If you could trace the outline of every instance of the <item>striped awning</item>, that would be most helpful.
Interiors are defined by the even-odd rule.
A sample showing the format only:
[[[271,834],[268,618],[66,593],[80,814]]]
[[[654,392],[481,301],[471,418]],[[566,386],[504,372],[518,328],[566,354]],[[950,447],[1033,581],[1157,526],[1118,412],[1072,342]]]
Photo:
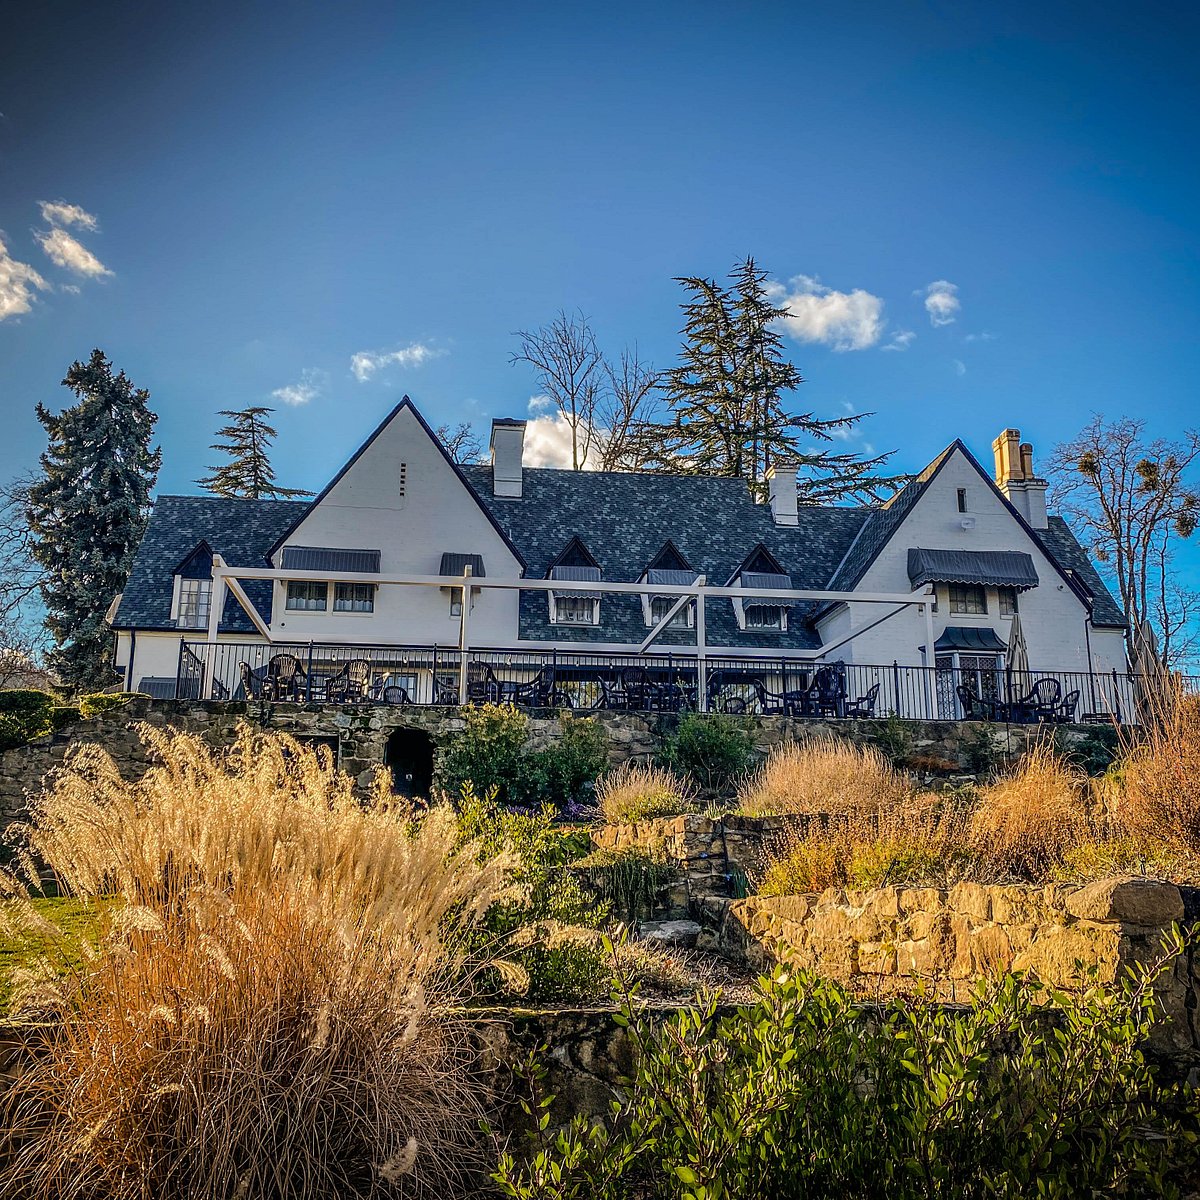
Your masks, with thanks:
[[[1025,552],[1007,551],[949,550],[910,548],[908,552],[908,572],[911,584],[915,588],[927,583],[951,583],[1003,587],[1025,590],[1037,587],[1039,580],[1031,555]]]
[[[550,579],[556,581],[560,580],[568,582],[574,581],[601,582],[601,572],[599,567],[583,565],[581,566],[556,566],[551,569]],[[595,592],[554,588],[553,595],[562,597],[599,599],[599,593]]]
[[[744,572],[739,576],[740,587],[751,589],[793,590],[792,578],[786,574],[751,572]],[[779,608],[791,609],[795,602],[787,599],[776,600],[768,597],[758,596],[750,596],[741,601],[744,607]]]
[[[282,551],[282,569],[339,573],[380,573],[381,552],[376,549],[346,549],[296,546],[285,546]]]
[[[935,643],[935,651],[942,652],[957,650],[988,653],[1003,652],[1008,649],[1007,644],[993,629],[986,627],[974,627],[948,626]]]
[[[463,576],[466,566],[471,567],[473,577],[482,577],[486,575],[482,556],[478,554],[446,552],[441,555],[439,574],[443,576]]]

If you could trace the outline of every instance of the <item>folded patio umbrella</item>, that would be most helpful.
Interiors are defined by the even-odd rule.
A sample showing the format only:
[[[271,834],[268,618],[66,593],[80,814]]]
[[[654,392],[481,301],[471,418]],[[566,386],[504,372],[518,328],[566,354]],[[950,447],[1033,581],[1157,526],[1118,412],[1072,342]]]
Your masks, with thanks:
[[[1165,709],[1171,684],[1170,673],[1158,654],[1157,639],[1149,620],[1143,619],[1135,629],[1133,662],[1135,702],[1138,721],[1143,725],[1152,724]]]
[[[1028,649],[1019,614],[1013,614],[1011,621],[1010,635],[1006,653],[1008,692],[1010,701],[1017,699],[1028,693],[1030,684],[1029,678],[1030,668]]]

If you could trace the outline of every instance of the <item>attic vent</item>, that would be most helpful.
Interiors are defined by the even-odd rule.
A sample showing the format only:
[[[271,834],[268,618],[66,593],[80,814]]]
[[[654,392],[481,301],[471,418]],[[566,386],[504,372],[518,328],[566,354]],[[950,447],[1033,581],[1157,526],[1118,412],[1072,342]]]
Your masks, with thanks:
[[[407,487],[407,463],[402,461],[399,465],[398,493],[401,498],[406,497]]]

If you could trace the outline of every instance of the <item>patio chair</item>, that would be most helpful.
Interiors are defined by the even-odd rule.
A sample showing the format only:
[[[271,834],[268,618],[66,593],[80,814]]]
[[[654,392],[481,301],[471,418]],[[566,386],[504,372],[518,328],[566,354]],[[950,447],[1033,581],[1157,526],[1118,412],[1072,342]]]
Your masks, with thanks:
[[[411,704],[411,698],[406,688],[398,685],[388,685],[382,690],[381,699],[384,704],[395,706],[402,706]]]
[[[983,699],[972,692],[966,684],[958,684],[955,689],[966,720],[991,721],[997,719],[997,708],[995,702]]]
[[[246,700],[256,700],[261,698],[262,682],[255,674],[247,661],[243,660],[239,663],[239,673],[241,685],[241,690]]]
[[[303,676],[303,670],[299,659],[292,654],[282,653],[271,657],[267,665],[266,676],[261,689],[261,698],[273,700],[290,699],[297,702],[300,698],[300,681]]]
[[[709,674],[706,684],[707,706],[710,712],[721,712],[729,714],[744,714],[748,707],[746,697],[739,695],[725,695],[726,689],[738,684],[746,685],[748,681],[744,675],[720,671],[715,671]]]
[[[507,686],[499,680],[490,666],[486,663],[472,662],[468,666],[467,701],[472,704],[500,703],[507,698],[506,693],[511,690],[512,685]]]
[[[803,715],[823,717],[836,717],[840,715],[845,697],[844,678],[840,669],[841,663],[819,668],[802,701]]]
[[[1064,697],[1057,707],[1054,719],[1056,723],[1068,724],[1075,723],[1080,694],[1079,690],[1073,690]]]
[[[1061,686],[1058,680],[1051,677],[1044,677],[1035,681],[1028,693],[1014,702],[1010,707],[1010,720],[1028,723],[1045,722],[1053,722],[1061,699]]]
[[[637,711],[651,711],[658,708],[660,693],[656,684],[651,680],[647,671],[641,667],[626,667],[621,672],[621,687],[626,699],[626,705],[629,709]]]
[[[349,703],[366,700],[371,668],[370,660],[362,659],[352,659],[347,661],[339,673],[328,678],[325,683],[325,699],[329,702]]]
[[[556,673],[553,667],[542,667],[533,679],[527,683],[506,685],[510,689],[508,697],[513,703],[525,706],[556,709],[574,707],[569,693],[558,687]]]
[[[854,700],[845,702],[843,709],[843,715],[848,718],[873,718],[881,686],[877,683],[870,687],[864,695]]]
[[[751,676],[744,681],[753,689],[757,701],[760,713],[764,715],[787,715],[787,702],[784,694],[771,691],[760,676]]]

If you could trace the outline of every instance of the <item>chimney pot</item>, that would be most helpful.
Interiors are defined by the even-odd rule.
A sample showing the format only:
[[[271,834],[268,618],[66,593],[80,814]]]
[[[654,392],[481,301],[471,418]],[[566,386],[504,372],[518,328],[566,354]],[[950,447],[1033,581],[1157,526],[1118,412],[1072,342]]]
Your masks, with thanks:
[[[502,418],[493,420],[492,424],[490,444],[493,473],[493,490],[496,497],[517,498],[522,497],[523,481],[522,460],[526,422],[522,420]]]
[[[1035,476],[1033,464],[1033,447],[1031,443],[1021,442],[1019,429],[1004,429],[993,443],[996,466],[996,483],[1000,490],[1033,529],[1044,529],[1048,527],[1046,502],[1047,482]]]
[[[769,502],[775,523],[779,525],[794,526],[798,525],[798,492],[797,475],[800,465],[798,461],[780,459],[767,468],[765,476],[768,487]]]

